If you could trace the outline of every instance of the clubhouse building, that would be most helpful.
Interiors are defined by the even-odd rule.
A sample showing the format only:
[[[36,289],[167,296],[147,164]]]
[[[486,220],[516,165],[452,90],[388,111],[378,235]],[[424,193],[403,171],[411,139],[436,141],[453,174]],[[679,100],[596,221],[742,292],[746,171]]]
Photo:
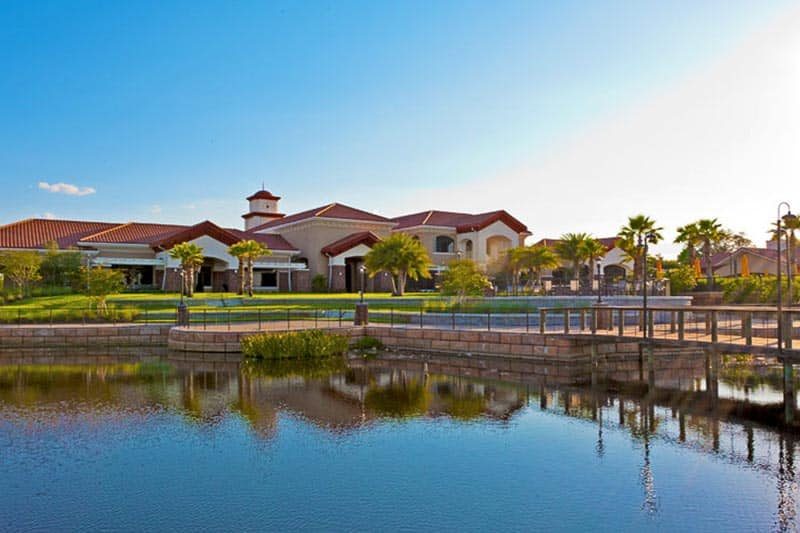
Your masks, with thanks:
[[[468,257],[485,268],[510,248],[521,245],[530,234],[524,224],[503,210],[474,214],[439,211],[428,211],[392,218],[388,218],[339,203],[333,203],[289,215],[281,214],[279,207],[280,198],[263,189],[248,197],[249,211],[243,215],[244,229],[223,228],[207,220],[191,226],[139,222],[117,223],[39,219],[27,219],[0,226],[0,250],[33,250],[44,251],[55,244],[60,250],[79,250],[87,264],[125,270],[129,288],[177,291],[180,286],[179,263],[168,254],[173,246],[183,242],[192,242],[202,247],[205,259],[197,278],[197,289],[201,291],[234,291],[238,286],[238,260],[227,253],[227,248],[236,242],[247,239],[257,240],[271,249],[271,255],[259,259],[254,267],[256,289],[267,291],[310,291],[313,277],[322,276],[329,291],[354,291],[360,290],[359,269],[366,254],[377,242],[396,231],[412,235],[425,245],[432,260],[431,271],[435,273],[445,269],[451,260]],[[382,291],[391,288],[388,275],[380,274],[366,281],[366,290]]]

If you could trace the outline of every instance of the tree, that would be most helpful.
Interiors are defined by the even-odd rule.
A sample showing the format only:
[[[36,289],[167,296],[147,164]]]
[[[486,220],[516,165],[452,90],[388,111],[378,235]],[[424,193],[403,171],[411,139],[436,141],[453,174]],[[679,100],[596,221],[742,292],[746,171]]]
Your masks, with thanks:
[[[588,237],[582,244],[582,254],[585,258],[589,266],[590,272],[591,272],[596,261],[606,255],[607,251],[606,247],[598,240],[592,237]]]
[[[580,274],[580,266],[586,261],[587,257],[585,254],[585,242],[592,237],[585,233],[568,233],[561,236],[555,247],[556,254],[564,261],[571,263],[573,279],[578,281]]]
[[[184,272],[183,281],[183,291],[187,296],[192,297],[194,293],[195,275],[197,268],[201,266],[204,260],[203,251],[201,247],[193,243],[185,242],[175,245],[170,251],[170,256],[179,261]]]
[[[31,283],[41,280],[40,269],[42,261],[42,257],[38,252],[30,251],[10,251],[0,255],[0,264],[3,272],[22,292],[24,296],[30,296],[31,292]]]
[[[490,282],[474,261],[468,259],[452,261],[446,271],[442,274],[441,291],[443,295],[455,296],[459,303],[467,296],[482,296],[485,290],[491,286]]]
[[[82,291],[86,293],[93,301],[99,314],[106,314],[108,310],[107,305],[107,297],[112,294],[116,294],[122,291],[125,287],[124,273],[121,271],[98,266],[96,267],[82,268],[81,272],[82,284],[81,282]]]
[[[647,240],[649,244],[655,244],[662,240],[661,227],[656,227],[655,221],[644,215],[641,214],[628,218],[628,224],[621,228],[618,234],[619,239],[616,245],[634,262],[634,282],[638,281],[643,265],[643,257],[644,251],[643,246],[639,246],[640,240],[643,244]]]
[[[240,241],[230,246],[227,250],[229,254],[237,259],[238,263],[237,271],[239,284],[237,295],[243,295],[245,291],[246,281],[246,263],[245,256],[247,252],[245,246],[246,241]]]
[[[423,244],[406,233],[395,233],[375,244],[371,251],[365,255],[365,265],[371,278],[382,271],[389,273],[392,281],[392,296],[400,296],[404,295],[407,279],[431,278],[429,270],[431,261]]]
[[[712,258],[714,251],[714,246],[728,237],[728,233],[716,219],[700,219],[694,223],[697,228],[697,235],[701,246],[702,254],[705,266],[708,290],[713,290],[713,267]]]
[[[81,271],[81,255],[79,251],[69,250],[60,250],[56,242],[51,241],[46,246],[47,250],[42,260],[40,271],[44,284],[48,286],[66,286],[75,285],[76,280],[80,277]]]
[[[271,255],[271,252],[266,245],[254,240],[243,240],[232,245],[228,250],[230,254],[238,259],[239,265],[239,294],[243,294],[247,290],[249,296],[252,297],[254,289],[254,263],[258,258]]]
[[[697,255],[697,248],[701,242],[698,233],[698,229],[696,223],[691,223],[677,228],[677,235],[673,242],[684,245],[685,254],[688,265],[693,265]]]
[[[525,269],[529,274],[529,284],[531,277],[535,277],[538,285],[541,286],[541,279],[543,270],[556,268],[560,265],[557,255],[549,248],[545,246],[530,246],[524,248],[524,253],[522,256],[521,267]]]

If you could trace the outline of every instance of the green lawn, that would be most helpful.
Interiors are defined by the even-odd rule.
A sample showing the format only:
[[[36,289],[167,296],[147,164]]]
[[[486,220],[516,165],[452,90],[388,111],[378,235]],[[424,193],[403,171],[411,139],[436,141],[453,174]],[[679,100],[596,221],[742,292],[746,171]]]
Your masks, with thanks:
[[[179,294],[156,292],[118,294],[108,298],[110,314],[101,319],[91,308],[91,301],[87,296],[74,294],[35,297],[0,306],[0,323],[26,323],[81,321],[148,321],[163,322],[174,321],[176,307],[180,300]],[[313,317],[316,312],[329,311],[324,315],[329,318],[340,311],[351,311],[360,298],[357,293],[280,293],[258,294],[251,298],[230,293],[198,293],[192,298],[185,298],[194,319],[227,320],[255,320],[258,315],[266,319],[285,316],[286,312]],[[385,293],[367,293],[365,299],[373,310],[417,313],[421,308],[426,312],[510,313],[535,312],[537,304],[533,300],[523,301],[500,298],[476,298],[457,306],[453,299],[434,293],[411,293],[396,299]]]

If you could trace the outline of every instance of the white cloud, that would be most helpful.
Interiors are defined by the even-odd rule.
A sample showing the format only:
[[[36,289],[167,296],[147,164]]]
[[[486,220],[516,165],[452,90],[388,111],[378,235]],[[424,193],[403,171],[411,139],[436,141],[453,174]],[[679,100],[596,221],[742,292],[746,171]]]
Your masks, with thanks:
[[[150,209],[150,213],[153,215],[157,215],[161,214],[163,210],[161,206],[157,204],[153,204]]]
[[[51,212],[46,212],[43,214],[43,218],[45,219],[52,220],[58,218]]]
[[[38,183],[38,188],[52,193],[63,194],[71,196],[84,196],[96,193],[96,189],[89,187],[82,187],[71,184],[61,182],[52,184],[43,181]]]

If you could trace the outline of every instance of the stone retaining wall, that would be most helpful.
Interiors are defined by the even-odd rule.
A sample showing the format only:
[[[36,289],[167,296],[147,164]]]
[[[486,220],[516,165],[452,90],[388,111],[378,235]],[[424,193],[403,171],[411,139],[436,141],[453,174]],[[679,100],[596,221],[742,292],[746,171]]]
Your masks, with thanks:
[[[103,325],[81,326],[0,326],[0,349],[39,348],[109,347],[144,347],[148,346],[161,347],[166,346],[170,330],[173,326],[169,324],[159,325],[119,325]]]
[[[498,332],[439,329],[390,328],[377,326],[353,327],[331,328],[326,331],[349,335],[353,338],[367,336],[378,338],[387,348],[438,353],[523,357],[528,358],[541,357],[553,360],[587,360],[591,354],[592,339],[588,337],[567,337],[534,333]],[[169,334],[168,348],[179,351],[217,353],[241,353],[241,338],[257,333],[253,331],[207,331],[184,328],[173,328]],[[597,347],[599,355],[610,354],[639,354],[639,342],[602,339]]]

